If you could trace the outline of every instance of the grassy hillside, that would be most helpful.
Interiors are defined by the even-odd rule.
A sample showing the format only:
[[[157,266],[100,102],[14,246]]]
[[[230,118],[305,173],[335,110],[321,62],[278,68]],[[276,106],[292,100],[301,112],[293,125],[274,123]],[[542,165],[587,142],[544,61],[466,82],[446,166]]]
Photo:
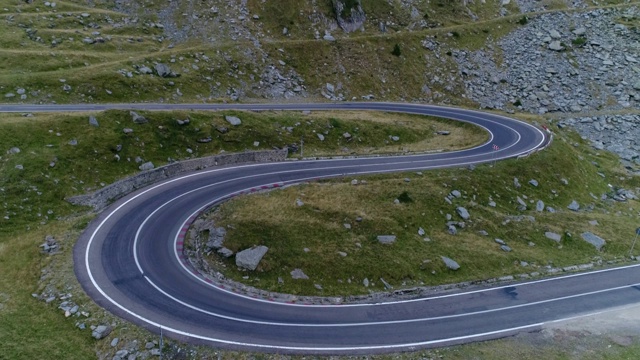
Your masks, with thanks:
[[[461,97],[462,80],[457,74],[457,66],[448,55],[452,49],[476,49],[499,38],[517,25],[521,17],[514,1],[503,7],[498,0],[469,2],[465,7],[458,1],[415,1],[411,7],[402,2],[381,0],[363,2],[363,8],[367,16],[362,31],[346,33],[337,27],[330,1],[248,1],[246,7],[219,0],[207,2],[192,1],[170,2],[150,1],[117,5],[109,1],[86,2],[81,0],[57,2],[55,8],[38,2],[28,3],[16,0],[0,0],[3,19],[0,25],[0,102],[48,103],[145,101],[150,102],[186,102],[275,99],[324,99],[321,93],[327,82],[340,86],[335,95],[341,94],[343,99],[358,99],[371,94],[377,99],[434,101],[467,104],[467,100]],[[158,62],[168,65],[180,77],[164,78],[151,73]],[[425,47],[425,41],[438,42],[437,48],[430,50]],[[336,41],[323,41],[325,31],[330,32]]]
[[[304,295],[351,295],[386,290],[381,278],[396,288],[423,286],[496,278],[510,275],[544,273],[549,269],[624,258],[629,251],[631,236],[634,232],[637,201],[625,204],[599,200],[602,194],[612,194],[609,184],[635,189],[640,185],[638,177],[625,177],[613,155],[597,153],[584,144],[576,147],[573,143],[581,141],[574,135],[559,138],[549,149],[524,160],[510,160],[472,170],[458,169],[376,176],[356,177],[367,182],[354,186],[350,178],[331,180],[238,198],[215,209],[211,217],[216,225],[227,228],[226,247],[236,252],[256,245],[266,245],[269,250],[256,272],[243,271],[235,266],[234,258],[226,259],[214,253],[208,258],[214,266],[236,281],[277,292]],[[455,211],[457,206],[464,206],[472,215],[455,236],[447,233],[446,214],[451,214],[453,221],[462,221]],[[605,249],[600,252],[579,237],[585,231],[593,232],[608,240]],[[454,258],[461,266],[459,271],[448,270],[439,256]],[[289,273],[296,268],[302,269],[311,280],[292,280]],[[396,235],[397,241],[390,245],[377,243],[376,235]],[[591,210],[575,212],[566,209],[573,199]],[[538,199],[558,212],[535,211]],[[563,239],[558,243],[544,237],[547,230],[560,234]],[[463,195],[448,204],[443,198],[456,189]],[[495,238],[504,240],[513,251],[503,252]],[[528,204],[528,210],[518,211],[518,196]],[[514,176],[522,183],[521,189],[514,186]],[[539,186],[527,184],[530,179],[538,180]],[[297,198],[303,201],[304,206],[295,206]],[[362,285],[365,277],[372,285]],[[424,229],[425,235],[417,234],[420,228]],[[534,222],[524,216],[534,216]],[[489,236],[479,234],[484,230]]]
[[[305,154],[309,156],[352,153],[374,153],[457,149],[485,142],[487,134],[478,128],[443,120],[410,115],[359,112],[265,113],[245,112],[139,112],[149,118],[149,123],[142,125],[134,124],[129,113],[121,110],[91,114],[38,114],[29,118],[16,113],[0,115],[0,263],[0,359],[84,359],[91,358],[95,347],[106,355],[114,350],[108,345],[113,337],[119,337],[124,344],[135,339],[156,339],[151,335],[110,316],[86,297],[73,274],[72,249],[76,239],[94,215],[89,209],[71,206],[63,199],[69,196],[92,191],[125,176],[137,173],[139,164],[151,160],[157,167],[169,161],[216,154],[222,151],[234,152],[283,146],[299,142],[302,136],[305,140]],[[115,322],[117,331],[107,341],[95,342],[90,336],[89,326]],[[41,254],[39,247],[48,235],[54,236],[61,251],[54,255]],[[81,306],[79,311],[67,318],[58,307],[66,298]],[[242,119],[242,125],[232,128],[224,119],[224,115],[236,115]],[[436,136],[433,132],[442,129],[451,131],[450,137]],[[89,125],[89,115],[96,116],[99,127]],[[347,142],[342,133],[349,131],[352,135],[352,141]],[[179,125],[177,120],[190,120],[188,125]],[[211,142],[199,144],[198,139],[209,138]],[[223,126],[229,127],[225,134],[217,130]],[[316,133],[324,133],[325,140],[321,142]],[[397,142],[390,140],[389,135],[400,136]],[[131,128],[133,133],[125,134],[124,128]],[[85,331],[78,328],[80,324],[86,325]]]

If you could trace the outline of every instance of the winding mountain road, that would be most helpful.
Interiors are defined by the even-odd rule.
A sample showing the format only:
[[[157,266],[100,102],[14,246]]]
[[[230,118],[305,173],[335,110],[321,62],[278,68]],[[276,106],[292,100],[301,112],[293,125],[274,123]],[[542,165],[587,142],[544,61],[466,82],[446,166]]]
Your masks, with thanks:
[[[71,111],[103,110],[113,108],[164,110],[182,109],[205,110],[232,109],[263,110],[372,110],[432,115],[475,124],[487,130],[492,136],[487,143],[471,149],[453,152],[421,155],[252,164],[207,170],[183,175],[137,191],[114,203],[93,220],[74,247],[75,272],[84,289],[99,305],[120,316],[155,332],[162,328],[165,335],[190,342],[243,350],[287,353],[352,354],[400,351],[501,337],[523,331],[535,330],[544,324],[640,301],[640,267],[632,266],[461,292],[404,301],[371,304],[319,305],[288,304],[242,296],[209,283],[187,266],[182,254],[181,238],[190,222],[205,207],[235,194],[260,188],[293,184],[311,179],[373,173],[411,171],[475,164],[524,155],[544,147],[549,140],[544,132],[527,123],[493,114],[453,108],[408,104],[382,103],[340,103],[334,104],[232,105],[170,104],[74,105],[0,105],[0,112]],[[501,149],[495,153],[493,144]]]

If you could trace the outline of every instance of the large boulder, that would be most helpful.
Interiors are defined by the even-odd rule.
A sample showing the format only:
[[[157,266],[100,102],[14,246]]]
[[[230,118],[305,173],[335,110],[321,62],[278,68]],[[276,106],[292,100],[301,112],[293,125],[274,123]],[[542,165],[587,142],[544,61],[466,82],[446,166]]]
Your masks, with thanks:
[[[578,211],[580,208],[580,206],[578,202],[574,200],[566,207],[570,210],[574,211]]]
[[[169,77],[172,75],[172,71],[168,65],[161,63],[157,63],[154,68],[156,72],[157,75],[164,78]]]
[[[143,116],[133,111],[130,111],[130,114],[132,118],[132,121],[137,124],[144,124],[148,122],[148,119],[147,119]]]
[[[348,0],[350,1],[342,0],[332,0],[334,12],[336,15],[336,20],[340,28],[347,33],[362,29],[366,20],[366,15],[361,6],[361,0]]]
[[[581,234],[582,239],[595,247],[599,252],[606,243],[606,241],[600,237],[590,232],[586,232]]]
[[[455,271],[456,269],[457,271],[460,267],[460,265],[455,261],[447,257],[443,256],[441,256],[441,258],[447,267],[448,268]]]
[[[139,169],[142,171],[146,171],[154,169],[155,166],[154,165],[152,162],[146,162],[139,166]]]
[[[470,215],[466,208],[462,207],[459,207],[456,209],[458,214],[462,219],[467,220],[470,218]]]
[[[394,235],[379,235],[378,237],[377,235],[377,240],[382,244],[391,244],[395,242],[396,238],[396,236]]]
[[[565,49],[562,45],[560,41],[556,40],[554,41],[552,41],[548,46],[549,49],[555,51],[561,51]]]
[[[300,269],[297,268],[290,272],[290,273],[293,279],[300,279],[305,280],[310,278]]]
[[[255,270],[265,254],[267,253],[269,247],[263,246],[257,246],[252,248],[241,251],[236,254],[236,265],[239,267],[250,270]]]
[[[95,328],[92,333],[92,337],[99,340],[107,336],[111,333],[112,329],[110,326],[106,325],[100,325]]]
[[[237,126],[241,125],[241,121],[238,117],[232,116],[225,116],[225,120],[230,124],[233,126]]]
[[[545,237],[558,243],[562,240],[562,236],[559,234],[552,232],[545,232]]]

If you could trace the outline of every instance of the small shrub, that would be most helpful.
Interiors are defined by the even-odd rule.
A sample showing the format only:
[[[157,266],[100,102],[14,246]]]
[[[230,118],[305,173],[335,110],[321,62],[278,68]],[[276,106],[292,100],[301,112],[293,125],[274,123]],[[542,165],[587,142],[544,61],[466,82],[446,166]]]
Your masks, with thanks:
[[[572,44],[579,47],[583,46],[586,44],[587,40],[585,37],[577,37],[577,38],[572,40]]]
[[[401,50],[399,44],[395,44],[394,49],[393,47],[392,55],[397,56],[397,57],[401,56]]]
[[[522,106],[522,104],[520,100],[521,99],[518,99],[512,104],[517,107]]]
[[[460,33],[459,33],[456,31],[452,31],[451,33],[453,37],[457,39],[460,38]]]
[[[522,18],[521,17],[518,21],[518,23],[521,25],[526,25],[528,22],[528,17],[525,15],[523,15]]]
[[[413,202],[413,199],[409,196],[408,192],[404,191],[399,195],[397,199],[398,199],[400,203],[409,203]]]
[[[446,54],[446,55],[451,56],[452,56],[452,52],[451,51],[447,51]]]

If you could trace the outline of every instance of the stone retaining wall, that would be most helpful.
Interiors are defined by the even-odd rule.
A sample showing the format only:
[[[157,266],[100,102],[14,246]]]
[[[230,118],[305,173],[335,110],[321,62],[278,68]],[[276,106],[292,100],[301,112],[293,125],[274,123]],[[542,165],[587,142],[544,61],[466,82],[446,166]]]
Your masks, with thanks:
[[[101,189],[93,193],[71,197],[65,200],[75,205],[91,206],[97,211],[106,207],[109,203],[122,197],[131,192],[143,187],[180,174],[217,166],[223,166],[250,163],[259,163],[279,161],[285,161],[289,150],[285,148],[280,150],[257,151],[238,153],[223,154],[178,162],[147,171],[141,173],[125,179],[120,180]]]

